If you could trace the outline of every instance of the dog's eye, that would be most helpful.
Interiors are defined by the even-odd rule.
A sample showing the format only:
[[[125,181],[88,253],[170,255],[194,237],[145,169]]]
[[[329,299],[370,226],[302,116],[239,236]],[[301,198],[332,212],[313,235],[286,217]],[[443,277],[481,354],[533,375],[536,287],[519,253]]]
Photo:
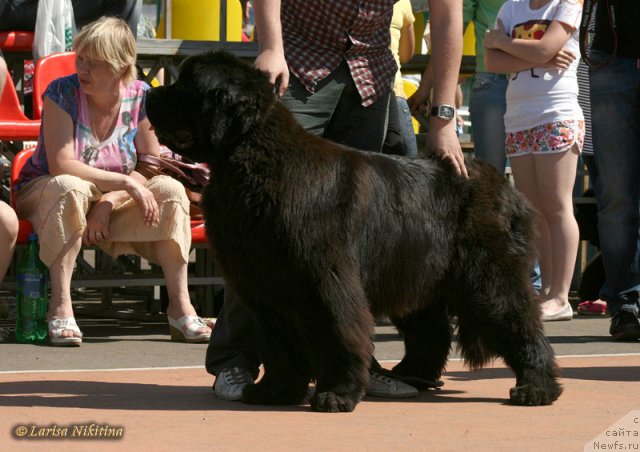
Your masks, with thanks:
[[[182,130],[176,132],[176,137],[178,141],[187,142],[187,141],[191,141],[192,137],[192,135],[190,131]]]
[[[188,148],[193,145],[193,136],[191,132],[186,130],[180,130],[175,133],[175,143],[178,148],[183,150]]]

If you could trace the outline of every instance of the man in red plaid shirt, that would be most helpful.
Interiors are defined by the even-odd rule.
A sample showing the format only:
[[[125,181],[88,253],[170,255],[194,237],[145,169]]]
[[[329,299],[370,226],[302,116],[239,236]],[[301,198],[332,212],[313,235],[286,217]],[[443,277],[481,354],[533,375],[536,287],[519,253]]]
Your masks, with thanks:
[[[390,38],[389,29],[394,0],[360,1],[339,0],[310,2],[306,0],[255,0],[254,5],[260,49],[255,65],[269,75],[272,83],[276,84],[283,101],[305,128],[333,140],[359,149],[380,151],[386,128],[381,125],[386,123],[386,114],[378,104],[388,104],[388,97],[396,68],[389,46]],[[430,5],[430,18],[432,26],[432,60],[434,68],[433,105],[455,105],[455,96],[462,52],[462,31],[461,0],[431,0]],[[452,164],[461,175],[467,175],[463,154],[452,121],[432,116],[430,124],[429,148]],[[333,84],[331,79],[339,79],[346,66],[348,79],[344,92],[334,94],[333,109],[317,110],[328,96],[321,93]],[[360,108],[353,106],[344,107],[350,81],[354,84],[361,103]],[[332,128],[342,123],[360,137],[354,138],[344,130],[337,132]],[[367,143],[361,143],[363,133],[371,137]],[[310,114],[317,117],[317,121],[306,121]]]
[[[395,0],[254,0],[254,11],[260,52],[254,64],[268,75],[283,103],[307,131],[360,150],[380,152],[384,141],[393,81],[397,68],[390,49],[390,26]],[[243,388],[257,377],[260,362],[253,345],[254,328],[249,314],[225,290],[225,301],[212,335],[206,358],[206,370],[216,376],[214,391],[218,397],[227,400],[240,400]],[[432,30],[434,80],[434,105],[453,106],[462,52],[462,0],[430,0]],[[430,125],[429,146],[436,154],[449,161],[463,177],[467,175],[463,156],[453,121],[432,116]],[[374,362],[367,394],[383,397],[412,397],[418,394],[415,388],[395,378]]]

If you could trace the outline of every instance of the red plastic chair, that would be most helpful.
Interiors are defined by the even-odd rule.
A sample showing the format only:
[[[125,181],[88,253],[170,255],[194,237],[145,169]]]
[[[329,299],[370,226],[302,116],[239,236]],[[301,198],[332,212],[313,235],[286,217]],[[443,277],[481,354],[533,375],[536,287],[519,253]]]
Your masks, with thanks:
[[[207,244],[207,239],[206,232],[203,220],[192,220],[191,225],[192,243],[193,245],[202,244]]]
[[[75,63],[75,52],[61,52],[45,56],[37,61],[34,72],[33,85],[33,115],[35,119],[40,119],[43,107],[43,100],[42,96],[49,84],[55,79],[72,74],[76,72]]]
[[[8,76],[6,82],[4,90],[1,94],[0,101],[0,140],[9,141],[29,141],[38,139],[40,128],[41,120],[32,120],[26,117],[21,107],[14,84],[10,76]]]
[[[18,152],[15,156],[12,162],[10,174],[10,185],[11,189],[10,198],[11,205],[15,208],[15,195],[14,186],[18,179],[21,169],[34,152],[35,148],[31,147]],[[207,239],[205,231],[204,224],[202,220],[191,221],[192,244],[207,244]],[[26,244],[28,241],[28,237],[32,230],[32,224],[27,220],[20,220],[17,244]]]
[[[28,31],[0,31],[0,49],[4,52],[31,52],[34,36],[34,32]]]

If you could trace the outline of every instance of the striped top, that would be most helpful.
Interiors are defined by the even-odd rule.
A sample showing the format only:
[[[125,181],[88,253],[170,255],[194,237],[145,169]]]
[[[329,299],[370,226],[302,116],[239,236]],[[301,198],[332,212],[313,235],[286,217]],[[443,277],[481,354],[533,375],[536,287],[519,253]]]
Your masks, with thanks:
[[[589,82],[589,75],[588,68],[584,61],[580,60],[577,70],[577,77],[579,90],[578,101],[583,113],[585,125],[585,133],[584,142],[582,150],[582,154],[589,154],[593,155],[593,149],[591,121],[590,89]]]

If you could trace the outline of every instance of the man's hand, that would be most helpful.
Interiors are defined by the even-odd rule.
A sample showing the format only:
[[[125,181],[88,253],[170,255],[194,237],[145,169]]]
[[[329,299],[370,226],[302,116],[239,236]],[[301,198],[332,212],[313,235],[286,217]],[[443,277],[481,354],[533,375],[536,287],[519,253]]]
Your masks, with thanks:
[[[276,93],[280,98],[284,95],[288,87],[289,81],[289,70],[283,53],[268,50],[264,50],[259,54],[255,61],[254,66],[269,77],[269,82],[275,86]]]
[[[468,173],[464,161],[464,155],[461,148],[460,143],[456,134],[453,121],[445,122],[438,118],[431,118],[430,125],[430,130],[427,136],[428,144],[428,148],[438,156],[444,160],[448,161],[454,168],[459,175],[468,178]]]
[[[430,95],[429,90],[421,86],[407,99],[410,110],[412,114],[417,112],[424,115],[428,113],[427,110],[427,103]]]

